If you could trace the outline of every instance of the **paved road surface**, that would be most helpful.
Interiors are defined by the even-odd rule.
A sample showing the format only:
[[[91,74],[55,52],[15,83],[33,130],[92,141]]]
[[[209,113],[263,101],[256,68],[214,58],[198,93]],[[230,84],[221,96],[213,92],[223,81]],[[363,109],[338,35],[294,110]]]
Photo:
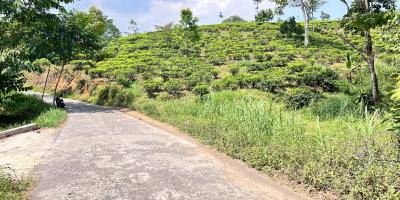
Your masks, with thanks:
[[[201,150],[200,145],[168,132],[162,130],[144,122],[129,116],[119,111],[67,99],[68,119],[58,134],[53,150],[49,151],[42,162],[33,172],[38,181],[31,194],[32,199],[58,200],[69,199],[135,199],[139,200],[152,199],[156,200],[177,199],[231,200],[238,199],[250,200],[261,199],[302,199],[298,194],[291,192],[255,173],[247,173],[252,170],[242,166],[235,165],[235,161],[226,162],[209,152]]]

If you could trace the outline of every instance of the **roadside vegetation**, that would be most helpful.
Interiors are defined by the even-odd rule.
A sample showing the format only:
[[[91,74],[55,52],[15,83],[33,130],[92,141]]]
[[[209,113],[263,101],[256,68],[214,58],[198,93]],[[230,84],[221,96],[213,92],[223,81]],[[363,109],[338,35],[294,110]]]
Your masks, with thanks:
[[[66,118],[66,113],[64,110],[56,108],[45,102],[35,97],[22,94],[18,93],[14,93],[7,97],[2,103],[0,107],[0,129],[4,129],[3,130],[31,123],[37,123],[40,128],[45,128],[56,127],[63,122]]]
[[[10,176],[9,170],[0,168],[0,199],[3,200],[17,200],[26,198],[26,192],[29,188],[31,184],[31,182],[27,180],[21,180],[18,178],[11,175]]]
[[[136,20],[130,20],[132,33],[122,38],[113,24],[99,9],[91,8],[88,12],[74,11],[63,11],[52,20],[37,24],[47,26],[34,28],[35,24],[23,22],[28,18],[18,18],[24,10],[5,5],[0,9],[11,8],[6,13],[15,13],[10,23],[0,23],[7,32],[1,36],[7,48],[0,48],[0,66],[18,69],[10,72],[18,72],[0,79],[0,84],[14,86],[0,88],[0,101],[5,102],[13,98],[21,98],[31,102],[32,98],[17,95],[6,99],[8,92],[23,90],[25,77],[29,79],[28,83],[37,88],[47,85],[47,90],[101,105],[131,108],[176,126],[207,144],[266,173],[284,175],[294,182],[306,185],[311,191],[331,193],[342,199],[400,199],[400,126],[398,76],[399,78],[400,51],[398,47],[400,35],[399,13],[394,0],[357,0],[350,2],[342,0],[347,9],[347,14],[340,20],[329,20],[329,13],[321,13],[322,20],[315,20],[313,16],[325,1],[274,1],[278,6],[276,11],[258,9],[262,1],[256,0],[256,22],[246,22],[238,16],[227,17],[221,24],[197,26],[199,20],[190,9],[182,10],[180,23],[157,26],[154,32],[138,33]],[[298,23],[294,17],[270,23],[275,14],[281,15],[285,7],[295,7],[301,9],[304,15],[304,22]],[[34,33],[38,30],[44,31],[43,35],[60,35],[51,42],[37,34],[33,34],[35,43],[30,43],[29,34],[19,38],[8,37],[18,32],[19,24],[25,25]],[[50,127],[62,114],[49,108],[46,116],[36,115],[29,119]],[[8,110],[10,117],[3,118],[13,123],[19,118],[29,116],[23,106],[10,102]],[[19,47],[24,46],[32,52],[28,60]],[[50,10],[37,9],[39,15],[52,15]],[[48,60],[38,66],[32,61],[44,57]],[[24,71],[35,72],[25,76]],[[33,3],[39,8],[44,5]],[[32,14],[30,7],[27,14]]]

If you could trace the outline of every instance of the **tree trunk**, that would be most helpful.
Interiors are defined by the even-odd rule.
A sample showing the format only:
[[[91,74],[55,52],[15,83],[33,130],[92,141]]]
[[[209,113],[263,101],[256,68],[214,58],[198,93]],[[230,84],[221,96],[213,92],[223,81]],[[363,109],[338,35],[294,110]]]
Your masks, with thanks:
[[[56,84],[53,97],[53,106],[55,103],[55,101],[58,87],[59,83],[60,80],[64,70],[65,64],[66,66],[66,61],[64,61],[62,65],[62,68],[57,81]]]
[[[301,8],[303,13],[305,26],[304,39],[304,43],[305,47],[307,47],[309,43],[309,14],[306,7],[304,3],[302,2],[301,4]]]
[[[42,95],[42,99],[43,101],[45,91],[46,91],[47,84],[50,71],[51,65],[48,66],[48,71],[46,77],[45,83]]]
[[[375,57],[373,51],[373,44],[371,35],[370,31],[366,31],[365,33],[366,45],[366,50],[368,66],[370,74],[371,81],[371,85],[373,102],[375,104],[379,103],[380,99],[379,92],[379,88],[378,79],[376,74],[375,65]]]

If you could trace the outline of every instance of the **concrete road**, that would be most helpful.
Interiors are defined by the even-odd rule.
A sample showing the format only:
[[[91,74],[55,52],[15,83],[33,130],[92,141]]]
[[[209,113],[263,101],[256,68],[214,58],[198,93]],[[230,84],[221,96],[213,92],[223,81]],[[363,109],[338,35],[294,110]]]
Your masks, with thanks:
[[[154,126],[115,110],[71,100],[67,100],[68,119],[56,138],[54,148],[45,155],[44,161],[34,169],[33,175],[37,178],[37,182],[31,194],[32,199],[58,200],[69,199],[135,199],[139,200],[152,199],[156,200],[179,199],[229,200],[240,199],[254,200],[259,199],[305,199],[305,196],[290,191],[285,187],[277,184],[244,165],[225,156],[205,150],[204,146],[180,136],[160,129]]]

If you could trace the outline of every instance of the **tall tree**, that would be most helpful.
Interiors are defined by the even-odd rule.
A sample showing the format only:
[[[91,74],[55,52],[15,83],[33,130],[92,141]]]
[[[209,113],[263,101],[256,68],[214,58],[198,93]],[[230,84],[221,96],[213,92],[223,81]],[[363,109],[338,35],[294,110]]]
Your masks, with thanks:
[[[259,12],[259,5],[264,1],[262,0],[253,0],[253,1],[256,5],[256,14],[260,13]]]
[[[354,0],[351,4],[351,6],[347,6],[350,4],[344,0],[339,0],[345,3],[348,8],[348,12],[343,18],[341,23],[344,30],[344,33],[357,34],[364,37],[364,41],[365,45],[364,49],[360,48],[353,44],[343,35],[338,33],[338,34],[343,40],[347,44],[359,52],[362,57],[367,63],[370,74],[372,95],[372,99],[374,104],[378,103],[380,100],[379,85],[378,78],[376,73],[375,64],[375,57],[373,47],[373,42],[374,40],[371,33],[371,30],[386,25],[390,19],[387,14],[393,11],[395,7],[396,0]]]
[[[54,90],[54,99],[55,99],[59,83],[65,67],[67,64],[75,59],[82,59],[89,58],[104,46],[103,42],[104,36],[107,30],[107,19],[100,14],[99,10],[90,9],[89,12],[73,11],[64,11],[59,14],[58,22],[54,27],[52,40],[49,41],[55,54],[52,58],[53,60],[57,60],[61,66],[61,70]]]
[[[327,1],[325,0],[310,0],[309,4],[311,12],[311,20],[314,21],[315,19],[314,14],[325,4],[326,4]],[[314,27],[314,23],[313,22],[312,29],[314,32],[315,25]]]
[[[323,0],[270,0],[270,1],[275,3],[278,5],[277,9],[278,13],[281,13],[285,7],[300,7],[303,14],[305,27],[304,25],[304,45],[307,47],[309,44],[309,25],[310,19],[312,16],[313,9],[315,9],[316,5],[318,5],[322,4]]]
[[[32,61],[38,58],[46,57],[52,53],[51,49],[46,48],[43,44],[48,43],[48,39],[53,36],[49,32],[54,24],[57,23],[57,12],[65,10],[61,4],[74,2],[71,0],[44,0],[38,1],[12,0],[2,0],[0,3],[0,101],[7,92],[18,90],[22,90],[25,80],[23,71],[27,71],[38,70],[38,68],[32,65]]]
[[[183,28],[184,29],[186,38],[192,41],[193,42],[197,41],[200,39],[200,35],[197,24],[199,20],[198,18],[193,16],[193,12],[189,9],[183,9],[181,12],[181,18],[180,23]]]

